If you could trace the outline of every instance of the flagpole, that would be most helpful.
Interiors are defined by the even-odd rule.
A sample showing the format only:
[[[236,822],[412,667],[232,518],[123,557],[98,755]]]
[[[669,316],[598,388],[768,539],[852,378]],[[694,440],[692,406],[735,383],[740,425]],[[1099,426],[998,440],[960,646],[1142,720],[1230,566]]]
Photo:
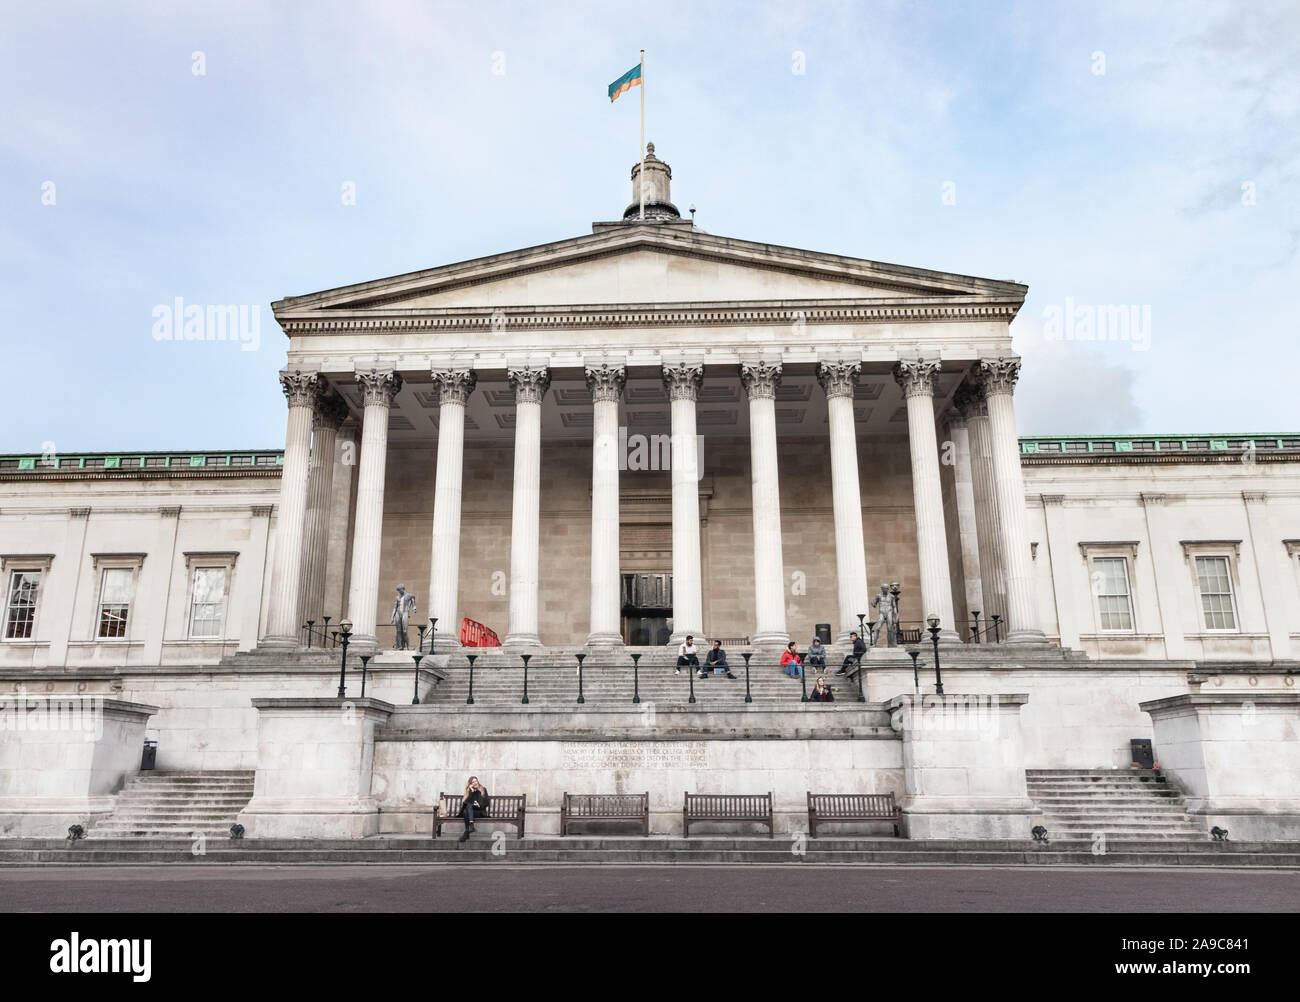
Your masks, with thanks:
[[[645,143],[645,130],[644,126],[645,112],[645,98],[644,49],[641,49],[641,78],[640,82],[641,98],[641,107],[640,162],[639,181],[640,197],[639,220],[644,221],[645,194],[644,185]]]

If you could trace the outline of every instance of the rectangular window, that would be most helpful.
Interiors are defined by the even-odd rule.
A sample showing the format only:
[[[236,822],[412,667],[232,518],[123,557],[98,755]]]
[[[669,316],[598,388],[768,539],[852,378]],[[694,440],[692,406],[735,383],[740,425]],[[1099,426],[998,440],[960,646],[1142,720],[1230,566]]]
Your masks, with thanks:
[[[37,570],[13,571],[11,576],[5,611],[3,635],[5,639],[30,639],[33,634],[37,598],[41,571]]]
[[[127,634],[127,625],[129,613],[134,572],[132,568],[105,568],[102,572],[97,637],[102,638],[125,638]]]
[[[1131,631],[1134,627],[1126,557],[1098,557],[1093,560],[1095,589],[1097,594],[1101,629],[1105,631]]]
[[[1235,630],[1236,626],[1231,587],[1229,562],[1226,556],[1198,556],[1195,561],[1206,630]]]
[[[226,567],[199,567],[194,570],[193,580],[190,637],[194,639],[221,638],[222,620],[226,595],[227,571]]]

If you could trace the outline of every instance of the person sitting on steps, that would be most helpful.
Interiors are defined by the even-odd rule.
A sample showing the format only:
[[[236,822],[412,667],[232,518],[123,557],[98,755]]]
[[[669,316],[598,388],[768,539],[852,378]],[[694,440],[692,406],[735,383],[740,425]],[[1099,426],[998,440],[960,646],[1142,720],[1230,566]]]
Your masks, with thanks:
[[[707,677],[710,668],[717,674],[725,673],[726,677],[734,679],[737,677],[732,673],[727,661],[725,651],[721,648],[721,640],[715,640],[712,647],[706,656],[705,669],[701,671],[700,678]]]
[[[469,839],[470,835],[475,829],[473,822],[476,816],[481,817],[485,816],[490,802],[488,791],[480,783],[477,777],[471,776],[468,780],[462,802],[460,814],[465,820],[465,829],[459,841],[463,842]]]
[[[857,632],[851,632],[850,636],[853,643],[853,648],[851,653],[845,657],[842,667],[836,673],[836,675],[842,675],[846,674],[850,665],[856,661],[860,663],[862,656],[867,652],[867,647],[864,641],[858,636]]]
[[[825,669],[826,648],[822,643],[819,636],[814,638],[806,652],[805,663],[807,667],[812,668]]]
[[[826,680],[824,676],[818,676],[815,686],[809,697],[809,701],[830,702],[834,701],[834,697],[832,692],[827,685]]]
[[[684,642],[679,648],[679,652],[675,674],[680,674],[682,666],[690,666],[698,670],[700,666],[696,647],[693,642],[693,635],[687,635]]]
[[[790,641],[781,658],[781,665],[786,675],[797,678],[802,677],[802,661],[796,649],[795,641]]]

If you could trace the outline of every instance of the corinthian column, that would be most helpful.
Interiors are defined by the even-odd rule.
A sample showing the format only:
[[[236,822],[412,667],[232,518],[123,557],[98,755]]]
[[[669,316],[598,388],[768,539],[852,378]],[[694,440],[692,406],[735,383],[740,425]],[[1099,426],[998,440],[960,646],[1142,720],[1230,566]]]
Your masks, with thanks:
[[[439,421],[434,498],[429,609],[442,628],[432,640],[433,650],[453,650],[459,646],[459,619],[458,604],[465,414],[467,401],[476,384],[476,374],[471,370],[433,370],[431,376],[439,394]]]
[[[934,421],[934,388],[940,365],[938,360],[905,360],[895,364],[893,372],[906,398],[915,515],[917,532],[922,608],[924,617],[938,616],[942,640],[952,643],[961,642],[954,618],[937,443]]]
[[[620,627],[620,540],[618,426],[618,403],[625,384],[626,373],[623,367],[603,363],[598,367],[586,367],[586,381],[593,398],[593,441],[590,606],[590,631],[587,646],[619,646],[623,642]]]
[[[511,538],[511,560],[508,631],[503,644],[510,646],[541,646],[538,624],[538,602],[540,497],[541,403],[550,381],[549,369],[525,367],[507,370],[508,380],[514,391],[516,404],[514,475]]]
[[[781,515],[780,510],[775,402],[775,394],[783,370],[779,363],[741,363],[740,374],[749,402],[754,562],[755,614],[754,645],[784,647],[789,639],[786,627]]]
[[[360,652],[378,648],[376,629],[389,412],[391,404],[402,384],[402,377],[394,371],[371,370],[357,373],[364,404],[348,613],[353,622],[353,644]]]
[[[313,428],[304,535],[305,539],[304,565],[302,569],[298,619],[302,624],[310,620],[321,624],[325,609],[326,565],[337,433],[348,414],[347,405],[335,393],[319,398],[313,416]]]
[[[827,396],[835,538],[840,620],[837,642],[845,642],[858,626],[857,614],[871,612],[867,591],[865,556],[853,396],[860,369],[859,362],[821,362],[818,367],[818,380]]]
[[[288,417],[275,546],[271,574],[266,636],[262,640],[263,646],[289,649],[299,646],[299,631],[302,624],[298,619],[300,582],[304,545],[304,530],[308,485],[310,442],[314,409],[324,383],[317,374],[295,370],[281,373],[279,378],[288,403]]]
[[[671,451],[673,574],[673,632],[669,643],[680,643],[688,634],[702,640],[702,597],[698,482],[699,478],[696,431],[696,399],[703,380],[703,366],[698,364],[663,365],[662,378],[671,400]]]
[[[1007,595],[1008,643],[1044,643],[1045,636],[1039,625],[1033,597],[1031,557],[1026,522],[1026,504],[1013,401],[1013,394],[1020,367],[1020,358],[1008,357],[980,361],[979,374],[987,400],[991,448],[997,497],[1003,566]]]
[[[954,405],[965,418],[969,434],[971,473],[979,557],[982,610],[981,629],[995,613],[1004,619],[1007,615],[1001,556],[997,497],[992,462],[987,404],[983,389],[978,383],[964,382],[954,394]]]

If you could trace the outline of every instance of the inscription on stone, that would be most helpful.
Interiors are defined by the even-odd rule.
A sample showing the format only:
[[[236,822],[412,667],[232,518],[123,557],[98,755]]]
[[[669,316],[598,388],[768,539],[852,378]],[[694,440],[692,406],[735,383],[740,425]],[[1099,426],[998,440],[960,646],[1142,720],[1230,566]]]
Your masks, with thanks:
[[[705,743],[697,741],[676,742],[563,742],[561,748],[562,769],[668,769],[703,768],[707,766]]]

